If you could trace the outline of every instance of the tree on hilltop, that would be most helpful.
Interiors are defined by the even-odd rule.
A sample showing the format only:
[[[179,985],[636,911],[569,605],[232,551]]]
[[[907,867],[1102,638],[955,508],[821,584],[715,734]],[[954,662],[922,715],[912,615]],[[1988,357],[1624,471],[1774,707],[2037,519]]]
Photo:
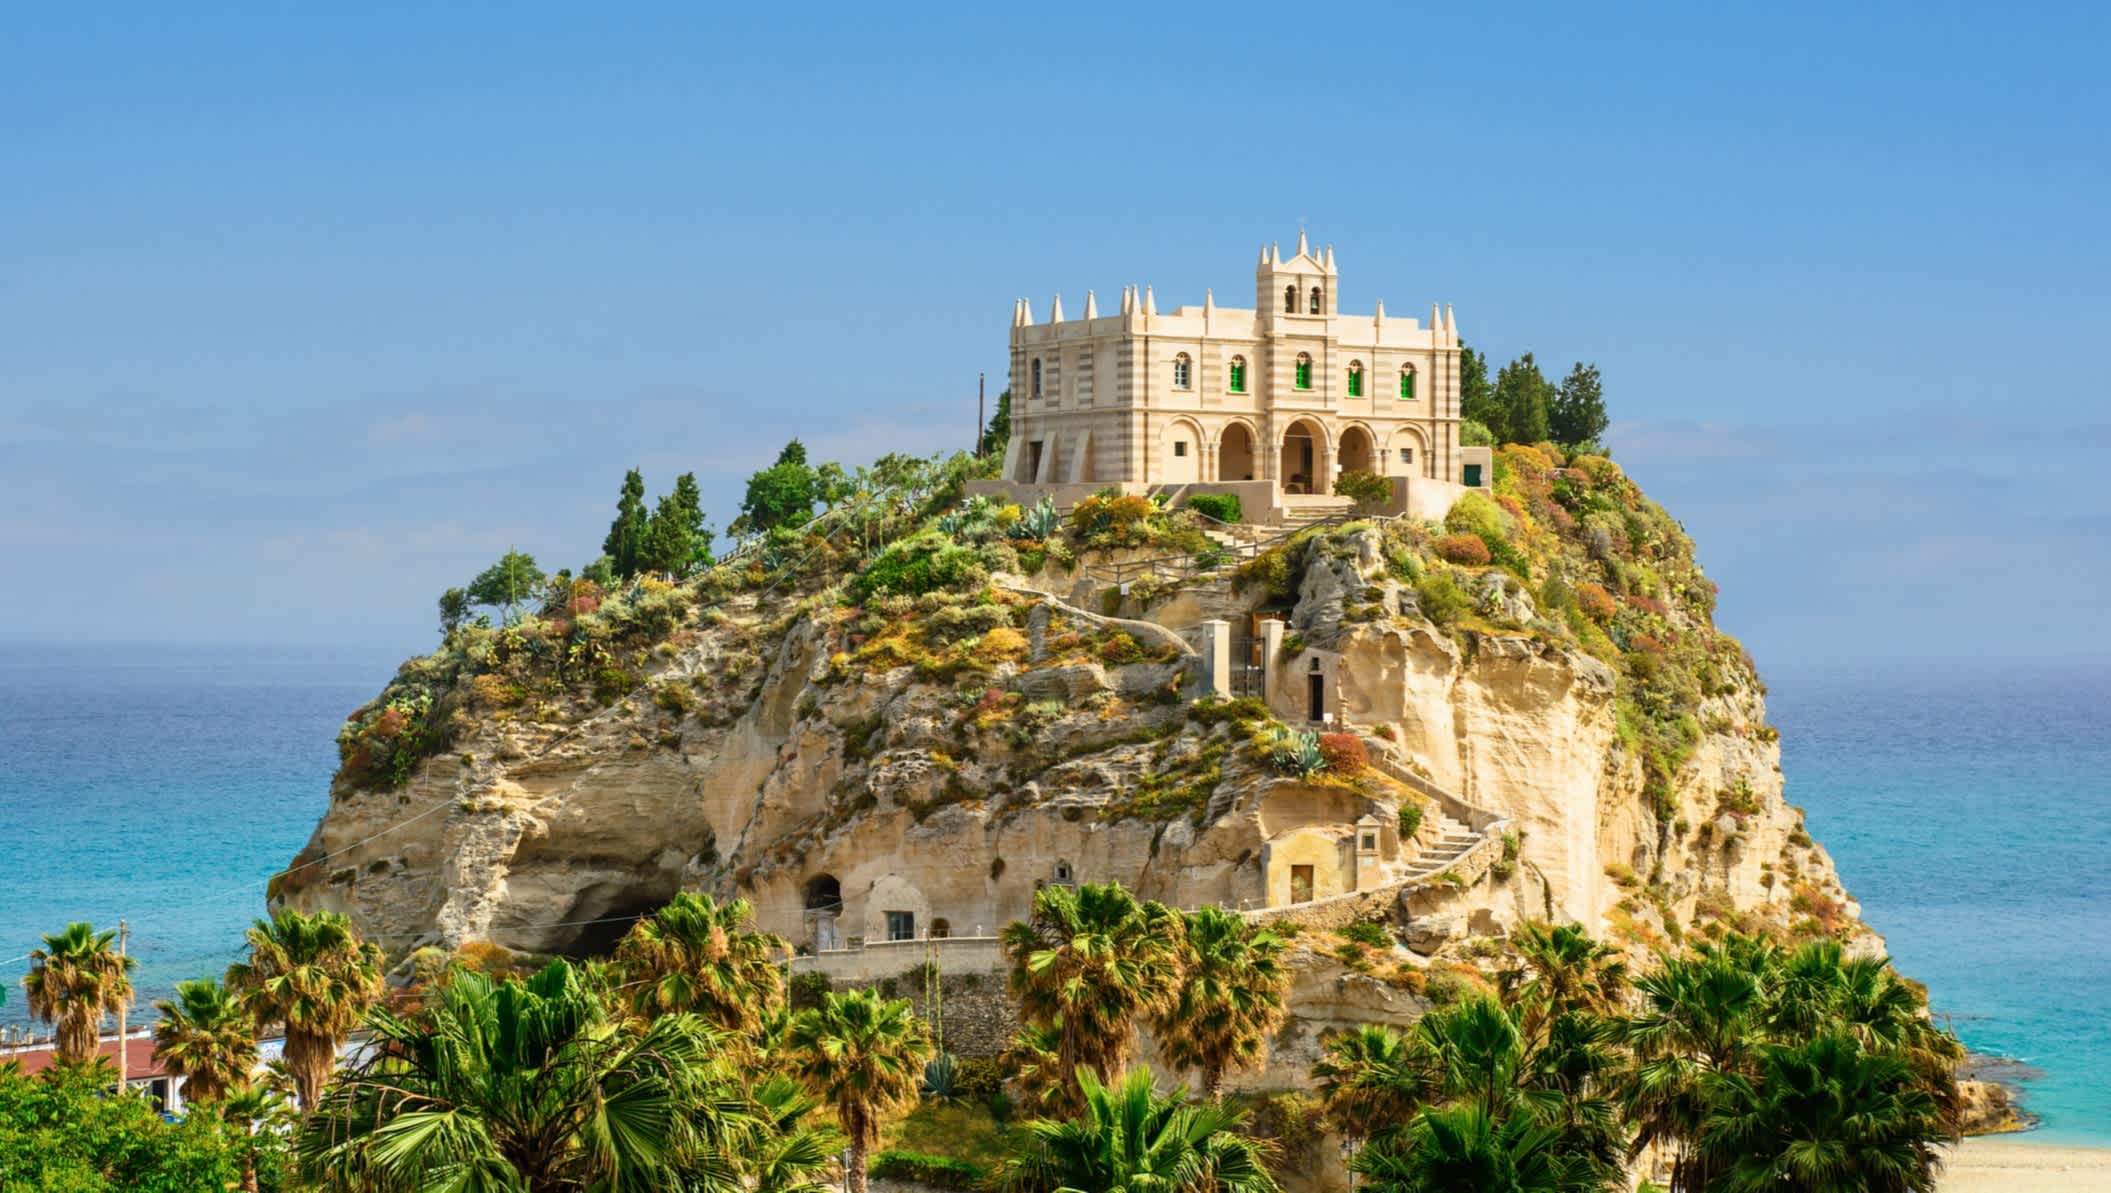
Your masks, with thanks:
[[[1531,351],[1500,369],[1495,386],[1495,404],[1500,410],[1501,422],[1488,424],[1502,441],[1508,443],[1537,443],[1549,438],[1548,413],[1552,388],[1541,372]]]
[[[800,525],[810,517],[816,497],[818,479],[814,469],[808,467],[806,449],[796,437],[788,443],[772,466],[755,473],[749,478],[741,508],[741,522],[744,530],[767,531],[781,525]]]
[[[603,545],[603,550],[615,575],[623,579],[638,574],[648,529],[648,517],[645,505],[645,486],[641,471],[634,468],[626,473],[619,499],[617,512]]]
[[[467,588],[467,596],[475,604],[500,608],[508,625],[516,618],[520,603],[533,597],[543,589],[547,578],[531,555],[510,549],[494,564],[476,577]]]
[[[982,438],[977,446],[976,455],[982,457],[997,457],[1000,461],[1006,450],[1010,433],[1011,411],[1011,396],[1008,389],[999,393],[995,410],[985,427]]]
[[[1496,402],[1494,389],[1489,379],[1487,357],[1462,343],[1460,350],[1460,401],[1459,414],[1461,419],[1478,423],[1494,431],[1501,427],[1505,420],[1503,412]]]
[[[689,576],[711,562],[711,547],[715,536],[705,523],[700,491],[693,472],[678,476],[674,490],[661,498],[646,525],[636,570],[666,572],[679,578]]]
[[[1609,420],[1604,401],[1600,371],[1596,365],[1577,362],[1556,390],[1548,411],[1549,428],[1554,441],[1567,447],[1595,444],[1606,428]]]

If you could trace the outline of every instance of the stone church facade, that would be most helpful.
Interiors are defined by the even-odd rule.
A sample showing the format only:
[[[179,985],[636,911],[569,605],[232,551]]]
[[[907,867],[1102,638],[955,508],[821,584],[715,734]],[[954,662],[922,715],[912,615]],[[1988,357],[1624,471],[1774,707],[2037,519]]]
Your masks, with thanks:
[[[1339,278],[1331,246],[1315,254],[1301,233],[1296,253],[1285,260],[1278,247],[1263,249],[1255,273],[1256,302],[1251,309],[1218,307],[1207,292],[1202,304],[1160,313],[1150,288],[1124,287],[1117,312],[1102,317],[1089,291],[1081,318],[1066,320],[1059,295],[1046,322],[1036,322],[1025,299],[1015,304],[1010,336],[1011,434],[1002,478],[1015,489],[1088,490],[1112,484],[1136,491],[1173,487],[1241,492],[1249,509],[1298,504],[1297,498],[1331,493],[1335,477],[1352,469],[1423,482],[1429,500],[1488,483],[1487,450],[1459,444],[1459,339],[1453,314],[1432,305],[1429,321],[1387,316],[1382,301],[1371,315],[1344,315],[1338,307]]]

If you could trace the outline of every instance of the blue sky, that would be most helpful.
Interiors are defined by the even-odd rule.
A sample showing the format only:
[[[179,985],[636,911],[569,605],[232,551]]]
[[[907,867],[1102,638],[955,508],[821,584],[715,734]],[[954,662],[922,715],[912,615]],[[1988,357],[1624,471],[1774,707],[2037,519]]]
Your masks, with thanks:
[[[976,371],[1001,372],[1011,303],[1151,283],[1160,302],[1249,303],[1255,246],[1309,230],[1338,251],[1345,310],[1454,303],[1465,338],[1501,360],[1530,348],[1554,369],[1592,359],[1605,371],[1618,458],[1691,529],[1725,594],[1719,619],[1761,659],[1909,660],[2022,654],[2111,657],[2111,629],[2093,615],[2111,578],[2100,355],[2111,310],[2105,15],[2079,6],[1331,7],[1216,5],[1012,10],[1007,6],[626,6],[618,13],[552,5],[12,8],[0,16],[0,545],[11,578],[3,638],[429,644],[434,595],[515,544],[554,566],[594,554],[624,467],[643,465],[655,492],[693,468],[722,526],[746,476],[796,433],[822,458],[963,447],[971,432]]]

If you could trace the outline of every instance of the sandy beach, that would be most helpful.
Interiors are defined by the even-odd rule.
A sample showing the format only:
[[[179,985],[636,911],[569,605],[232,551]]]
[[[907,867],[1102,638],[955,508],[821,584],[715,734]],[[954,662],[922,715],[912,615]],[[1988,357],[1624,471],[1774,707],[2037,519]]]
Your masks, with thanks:
[[[2025,1136],[1968,1138],[1950,1153],[1938,1187],[1942,1193],[2111,1193],[2111,1149],[2034,1143]]]

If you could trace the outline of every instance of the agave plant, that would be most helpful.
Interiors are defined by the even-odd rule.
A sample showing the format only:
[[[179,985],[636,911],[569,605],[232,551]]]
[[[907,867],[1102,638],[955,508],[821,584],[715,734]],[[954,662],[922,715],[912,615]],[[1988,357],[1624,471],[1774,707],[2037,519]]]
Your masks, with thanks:
[[[958,1067],[956,1058],[949,1052],[940,1052],[924,1064],[921,1091],[921,1095],[926,1101],[951,1102],[958,1096]]]
[[[1039,502],[1025,511],[1018,521],[1013,524],[1009,531],[1009,537],[1016,540],[1045,540],[1055,534],[1061,522],[1052,498],[1044,496]]]
[[[1326,762],[1317,734],[1309,731],[1293,731],[1279,725],[1272,728],[1267,751],[1272,762],[1278,769],[1308,779],[1325,768]]]

